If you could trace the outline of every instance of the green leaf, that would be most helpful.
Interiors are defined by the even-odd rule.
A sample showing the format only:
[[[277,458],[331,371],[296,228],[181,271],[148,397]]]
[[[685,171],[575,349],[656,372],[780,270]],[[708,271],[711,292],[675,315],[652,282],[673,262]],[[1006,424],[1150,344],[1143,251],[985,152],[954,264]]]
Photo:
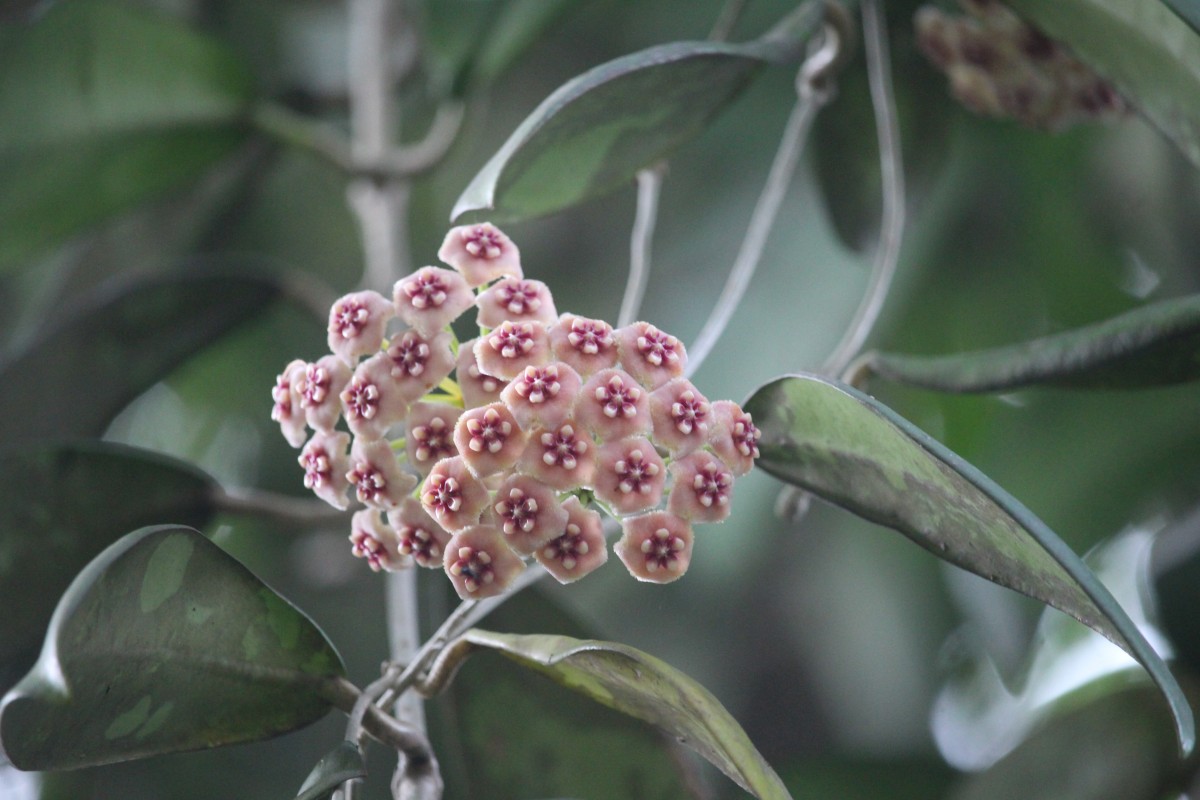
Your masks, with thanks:
[[[1163,4],[1141,0],[1061,0],[1054,2],[1039,0],[1009,0],[1009,6],[1052,38],[1066,42],[1078,57],[1115,84],[1122,94],[1181,149],[1195,165],[1200,166],[1200,36]]]
[[[133,532],[108,548],[79,574],[57,606],[37,665],[5,698],[0,709],[0,741],[10,762],[24,770],[67,769],[268,738],[310,724],[332,707],[322,692],[329,679],[345,675],[340,658],[318,628],[305,616],[217,546],[190,528],[160,525]]]
[[[1011,346],[944,356],[917,356],[881,353],[869,354],[866,367],[888,379],[948,392],[980,392],[999,391],[1039,384],[1088,388],[1137,388],[1170,385],[1200,379],[1200,294],[1151,304],[1096,324]]]
[[[515,798],[578,797],[590,800],[624,800],[633,797],[661,800],[685,800],[696,797],[687,787],[696,785],[695,763],[685,757],[678,745],[646,724],[598,704],[574,692],[549,684],[541,676],[496,654],[483,653],[461,670],[445,693],[429,703],[431,735],[446,782],[446,797]],[[489,616],[489,624],[511,631],[545,631],[588,638],[590,631],[535,587],[513,597]]]
[[[108,443],[87,442],[67,445],[43,445],[0,453],[0,566],[0,639],[0,692],[8,690],[33,661],[57,601],[76,574],[98,554],[130,530],[165,521],[202,528],[214,514],[212,499],[217,487],[211,478],[188,464],[150,452]],[[31,493],[29,487],[43,487]]]
[[[511,67],[557,21],[579,4],[579,0],[429,0],[424,7],[425,31],[435,71],[445,73],[443,80],[452,95],[461,96],[486,87]]]
[[[322,758],[304,782],[295,800],[325,800],[339,786],[349,780],[366,777],[366,766],[360,750],[353,742],[343,741],[339,746]]]
[[[1170,8],[1196,32],[1200,34],[1200,7],[1192,0],[1162,0],[1164,4]]]
[[[260,314],[269,303],[281,296],[285,288],[277,278],[251,274],[211,272],[137,279],[106,286],[83,307],[63,315],[63,322],[0,365],[0,438],[5,447],[46,437],[80,438],[100,436],[114,416],[135,397],[166,376],[171,369],[233,327]]]
[[[1066,709],[1047,720],[1021,744],[988,769],[966,778],[947,796],[952,800],[1130,800],[1159,800],[1167,795],[1164,786],[1186,785],[1187,767],[1176,756],[1168,734],[1169,715],[1150,687],[1139,685],[1103,695],[1080,706]]]
[[[781,377],[758,389],[744,406],[762,430],[760,467],[780,479],[808,490],[866,519],[895,529],[944,560],[1059,609],[1104,635],[1139,661],[1159,686],[1174,710],[1180,747],[1186,754],[1192,750],[1195,736],[1192,712],[1175,679],[1118,603],[1078,557],[1028,509],[976,469],[884,405],[851,388],[810,374]]]
[[[89,139],[72,146],[36,152],[0,153],[0,270],[24,264],[78,232],[204,174],[216,162],[234,151],[246,138],[239,130],[212,128],[135,134]]]
[[[658,46],[605,63],[565,83],[539,105],[473,179],[456,202],[451,216],[454,220],[469,212],[485,212],[491,220],[502,221],[538,216],[561,210],[616,188],[684,142],[698,135],[715,115],[733,101],[760,66],[769,63],[792,63],[802,58],[808,38],[818,29],[822,14],[820,4],[805,3],[767,35],[748,43],[682,42]]]
[[[523,635],[499,633],[473,629],[463,637],[475,647],[496,651],[525,666],[541,671],[555,681],[598,702],[656,726],[696,751],[747,791],[760,798],[791,798],[780,779],[758,752],[739,725],[714,696],[688,676],[655,657],[623,644],[544,634]]]
[[[232,150],[244,137],[240,122],[253,95],[253,78],[239,59],[219,42],[195,33],[164,16],[151,15],[122,4],[83,0],[52,5],[33,25],[4,27],[0,40],[0,162],[0,270],[25,261],[38,252],[82,228],[191,179]]]
[[[817,181],[835,231],[844,244],[859,253],[871,247],[879,237],[882,202],[882,184],[876,128],[865,63],[860,53],[837,75],[837,94],[814,120],[812,150]],[[886,7],[889,30],[889,49],[895,79],[893,90],[899,124],[908,208],[917,208],[946,162],[954,105],[935,71],[916,47],[912,21],[915,11],[928,0],[890,0]]]

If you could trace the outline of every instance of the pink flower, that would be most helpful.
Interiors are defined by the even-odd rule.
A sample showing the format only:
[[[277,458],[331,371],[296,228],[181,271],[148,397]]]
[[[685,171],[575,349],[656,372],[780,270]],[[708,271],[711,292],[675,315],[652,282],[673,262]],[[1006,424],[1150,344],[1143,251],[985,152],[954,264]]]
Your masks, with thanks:
[[[492,508],[495,514],[496,524],[501,530],[509,546],[521,555],[530,555],[541,546],[562,534],[567,523],[567,513],[557,500],[553,490],[530,476],[516,475],[508,478],[497,488]]]
[[[422,487],[420,498],[423,508],[430,514],[448,531],[458,531],[477,523],[489,500],[488,490],[469,470],[460,455],[442,460],[433,466]]]
[[[416,478],[402,471],[389,443],[383,439],[370,440],[356,438],[351,449],[351,466],[346,475],[346,480],[356,487],[357,497],[360,502],[377,509],[388,510],[398,508],[405,497],[416,485]]]
[[[330,350],[349,366],[354,367],[358,356],[372,354],[380,349],[388,321],[396,314],[394,305],[377,292],[367,290],[349,294],[337,300],[331,308],[328,326],[328,343]]]
[[[597,373],[584,384],[575,408],[575,418],[602,440],[613,440],[650,433],[652,426],[647,393],[629,374],[619,369],[608,369]]]
[[[698,451],[674,462],[670,467],[675,481],[668,500],[668,511],[689,520],[704,522],[718,522],[727,518],[730,512],[730,502],[734,479],[733,475],[722,461],[707,451]]]
[[[508,237],[490,223],[454,227],[448,232],[438,253],[438,258],[460,272],[470,286],[475,287],[486,284],[497,278],[507,275],[519,278],[523,277],[518,249]]]
[[[502,594],[524,569],[524,562],[508,548],[499,529],[489,525],[477,525],[461,531],[453,536],[447,545],[443,562],[444,568],[460,597],[465,600],[475,600]]]
[[[397,537],[397,551],[402,555],[409,556],[419,566],[433,568],[441,566],[444,552],[451,535],[426,513],[420,502],[408,496],[398,510],[388,512],[387,518]]]
[[[304,447],[298,459],[305,472],[304,485],[332,506],[339,509],[346,509],[348,505],[347,492],[350,484],[344,477],[350,463],[347,455],[350,439],[349,435],[341,432],[333,433],[316,432]]]
[[[558,315],[549,289],[544,282],[510,277],[499,280],[476,299],[478,308],[477,323],[479,327],[495,328],[505,321],[521,321],[536,320],[548,325],[556,321]]]
[[[426,337],[414,330],[406,330],[392,339],[383,357],[390,363],[390,374],[398,392],[410,402],[416,401],[451,374],[454,368],[455,360],[451,345],[451,334],[442,331],[431,337]]]
[[[514,379],[528,366],[537,366],[550,363],[549,338],[542,323],[535,321],[518,322],[506,321],[494,330],[476,340],[475,353],[479,368],[484,372],[508,380]]]
[[[621,365],[647,387],[654,389],[671,379],[682,375],[686,364],[686,352],[682,343],[674,337],[645,322],[638,322],[616,331]]]
[[[656,506],[661,500],[667,476],[666,466],[649,441],[642,437],[633,437],[603,445],[599,450],[595,486],[596,497],[607,504],[618,514],[629,514]]]
[[[601,518],[596,511],[584,508],[577,497],[571,497],[562,505],[567,514],[567,521],[564,533],[536,550],[536,560],[543,565],[551,575],[564,584],[578,580],[601,566],[607,561],[608,555]]]
[[[428,266],[395,283],[393,291],[394,306],[398,316],[411,327],[427,338],[431,338],[456,319],[475,303],[475,296],[461,274],[443,268]]]
[[[672,380],[650,393],[650,406],[656,443],[664,446],[675,456],[685,455],[706,443],[710,434],[711,407],[708,401],[687,379],[680,377]]]
[[[592,484],[596,467],[595,448],[590,437],[570,420],[555,428],[538,428],[533,431],[520,461],[521,471],[560,491],[567,491]]]
[[[364,509],[355,513],[352,518],[350,538],[353,556],[366,559],[372,571],[394,571],[403,565],[397,548],[398,544],[396,533],[388,526],[381,522],[379,512],[373,509]]]
[[[548,331],[554,357],[569,364],[585,379],[596,372],[617,366],[618,356],[617,342],[612,328],[607,322],[585,318],[570,314],[565,314],[549,327]]]
[[[447,404],[420,402],[413,405],[407,417],[408,428],[406,449],[410,464],[422,475],[426,475],[435,463],[441,459],[458,455],[458,451],[453,441],[453,433],[455,425],[463,411]]]
[[[761,436],[759,429],[755,426],[750,415],[745,412],[733,401],[717,401],[712,405],[714,422],[710,443],[714,451],[736,476],[744,475],[752,469],[755,460],[759,455],[758,443]]]
[[[332,432],[340,415],[341,407],[339,395],[351,379],[351,368],[337,356],[327,355],[315,362],[306,365],[303,373],[298,375],[295,385],[301,399],[300,405],[304,410],[308,425],[317,431]]]
[[[521,425],[527,429],[537,424],[550,426],[561,424],[570,416],[580,392],[582,381],[578,374],[566,363],[559,362],[543,366],[528,366],[501,392],[501,397]]]
[[[475,475],[481,477],[493,474],[514,467],[525,448],[527,437],[510,410],[502,403],[494,403],[483,407],[466,410],[458,419],[454,433],[454,442],[462,459]]]
[[[281,374],[277,376],[275,385],[272,390],[273,405],[271,418],[280,424],[284,436],[291,447],[300,447],[307,437],[305,417],[301,408],[301,397],[295,386],[306,367],[304,360],[296,359],[289,363]]]
[[[479,368],[475,353],[475,348],[478,338],[460,344],[456,367],[456,378],[462,393],[465,407],[472,408],[498,401],[503,388],[507,385],[506,381],[483,372]]]
[[[403,420],[408,412],[409,402],[390,375],[390,366],[386,358],[381,354],[360,363],[349,383],[340,395],[343,413],[354,436],[370,439],[379,439],[395,424]]]
[[[657,511],[623,520],[623,537],[614,545],[614,550],[631,574],[640,581],[663,584],[671,582],[682,576],[689,566],[693,542],[693,533],[690,525],[686,520],[666,512]]]

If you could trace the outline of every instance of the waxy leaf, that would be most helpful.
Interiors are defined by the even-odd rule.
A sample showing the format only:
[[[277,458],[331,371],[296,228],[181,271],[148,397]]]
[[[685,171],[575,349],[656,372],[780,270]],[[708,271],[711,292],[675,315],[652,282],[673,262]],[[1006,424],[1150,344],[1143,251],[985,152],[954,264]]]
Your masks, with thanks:
[[[1037,384],[1091,388],[1137,388],[1168,385],[1200,379],[1200,294],[1187,297],[1154,303],[1096,324],[1011,346],[943,356],[916,356],[882,353],[869,354],[866,365],[872,372],[896,381],[948,392],[983,392],[1007,390]]]
[[[664,662],[637,649],[617,643],[541,634],[526,635],[499,633],[473,629],[462,637],[475,648],[497,651],[525,666],[538,670],[565,687],[578,691],[598,702],[656,726],[696,751],[747,791],[760,798],[791,798],[780,779],[758,752],[740,726],[713,695],[688,676]]]
[[[1162,3],[1142,0],[1007,0],[1011,8],[1052,38],[1067,43],[1076,55],[1099,73],[1113,82],[1123,95],[1182,150],[1195,165],[1200,166],[1200,36]]]
[[[0,187],[0,269],[19,264],[84,227],[198,176],[245,139],[241,119],[253,95],[253,76],[232,51],[164,16],[138,11],[125,4],[83,0],[52,5],[33,24],[6,26],[0,36]]]
[[[808,38],[818,29],[822,15],[821,4],[807,2],[762,38],[747,43],[685,42],[662,45],[607,62],[571,80],[552,93],[524,121],[470,183],[455,204],[451,218],[478,211],[495,221],[534,217],[566,208],[630,182],[637,172],[701,132],[712,118],[736,97],[759,67],[767,63],[792,63],[802,58]]]
[[[213,497],[218,488],[211,478],[190,465],[152,452],[95,441],[64,445],[39,445],[0,453],[0,547],[0,630],[0,692],[7,691],[33,662],[57,602],[78,572],[103,550],[131,530],[165,522],[197,527],[204,527],[214,514]]]
[[[322,758],[304,782],[295,800],[324,800],[342,784],[351,779],[359,779],[366,776],[366,766],[360,750],[353,742],[343,741],[339,746]]]
[[[0,365],[0,407],[6,410],[0,421],[0,442],[7,446],[48,437],[79,438],[100,436],[114,416],[141,393],[166,376],[172,368],[227,331],[257,315],[284,291],[279,279],[264,276],[215,272],[172,275],[122,282],[98,292],[85,306],[64,315],[64,322]]]
[[[686,800],[697,797],[689,788],[699,780],[693,760],[684,757],[678,744],[642,722],[598,704],[578,694],[547,683],[540,675],[499,655],[483,653],[459,672],[444,694],[430,702],[431,735],[446,782],[445,797],[520,798],[580,797],[589,800],[626,800],[633,797],[661,800]],[[510,632],[540,631],[587,639],[591,632],[536,587],[513,596],[489,615],[489,624]]]
[[[6,696],[0,709],[0,743],[13,765],[26,770],[66,769],[268,738],[314,722],[332,707],[325,694],[330,680],[345,675],[339,656],[313,622],[201,534],[184,527],[162,526],[136,530],[107,549],[80,573],[57,606],[41,655],[33,670]]]
[[[849,387],[810,374],[778,378],[756,391],[744,406],[762,430],[760,467],[780,479],[807,490],[866,519],[896,529],[943,560],[1060,609],[1110,639],[1140,662],[1159,686],[1174,711],[1179,742],[1185,754],[1192,750],[1195,736],[1192,712],[1173,676],[1111,594],[1071,550],[1022,504],[961,458],[877,401]]]

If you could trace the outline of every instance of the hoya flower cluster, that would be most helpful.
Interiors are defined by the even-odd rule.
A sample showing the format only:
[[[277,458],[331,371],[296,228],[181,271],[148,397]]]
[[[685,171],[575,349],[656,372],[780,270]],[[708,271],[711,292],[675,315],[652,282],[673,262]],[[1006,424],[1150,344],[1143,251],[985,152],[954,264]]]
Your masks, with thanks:
[[[1061,130],[1081,122],[1111,120],[1128,114],[1129,106],[1110,83],[1072,55],[1063,45],[1053,41],[1018,17],[999,0],[959,0],[970,16],[949,15],[932,6],[921,7],[915,20],[918,44],[927,57],[949,77],[953,94],[976,113],[1013,118],[1036,129]]]
[[[622,522],[623,534],[614,551],[639,580],[666,583],[683,575],[691,558],[694,522],[718,522],[728,517],[734,479],[753,467],[759,434],[749,415],[730,401],[709,402],[683,375],[687,356],[681,342],[645,321],[615,330],[606,322],[558,312],[546,284],[523,278],[517,247],[499,230],[487,223],[451,229],[438,256],[454,269],[426,266],[396,283],[390,299],[370,290],[345,295],[331,307],[328,330],[330,353],[312,362],[291,361],[276,381],[273,414],[291,445],[300,448],[305,485],[336,508],[349,508],[351,492],[364,507],[352,517],[351,547],[376,570],[408,566],[443,567],[462,598],[480,598],[501,593],[533,557],[562,583],[578,579],[605,563],[608,554],[598,507]],[[473,308],[481,335],[460,345],[449,324]]]

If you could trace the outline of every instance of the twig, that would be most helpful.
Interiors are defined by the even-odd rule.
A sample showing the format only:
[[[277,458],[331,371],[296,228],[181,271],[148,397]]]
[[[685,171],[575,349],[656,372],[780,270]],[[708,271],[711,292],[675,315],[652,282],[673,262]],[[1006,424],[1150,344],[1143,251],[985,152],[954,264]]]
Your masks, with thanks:
[[[352,153],[356,163],[382,163],[389,155],[399,127],[393,95],[395,77],[392,48],[401,27],[400,0],[349,0]],[[398,276],[408,271],[407,220],[409,181],[396,178],[381,180],[362,178],[352,181],[347,190],[348,200],[359,218],[365,260],[364,285],[387,289]],[[435,800],[442,795],[442,782],[436,761],[424,737],[424,716],[419,696],[399,700],[394,707],[405,728],[426,743],[423,751],[400,748],[401,756],[392,781],[392,792],[396,800]],[[400,664],[409,663],[419,637],[416,608],[414,569],[392,575],[387,613],[391,661]],[[378,710],[368,698],[364,725]],[[378,691],[384,692],[391,680],[381,680]],[[416,46],[413,37],[407,38],[408,47]],[[353,792],[353,784],[346,785],[347,793]]]
[[[322,528],[345,523],[350,512],[333,508],[323,501],[297,498],[260,490],[243,488],[227,489],[218,488],[210,497],[213,506],[219,512],[265,518],[288,525],[292,529],[307,529]]]
[[[357,742],[360,732],[365,732],[378,741],[402,754],[402,769],[404,776],[404,798],[435,800],[441,796],[442,784],[437,762],[428,739],[422,731],[407,725],[380,710],[371,700],[372,691],[385,685],[383,677],[361,692],[347,680],[340,678],[326,684],[324,694],[334,706],[351,716],[352,722],[356,716],[359,723],[353,730],[348,726],[346,739]],[[354,787],[343,783],[343,791],[348,798],[354,796]]]
[[[263,101],[251,111],[249,121],[255,129],[278,142],[307,151],[351,177],[369,179],[379,183],[409,179],[421,175],[439,164],[457,137],[464,115],[464,105],[457,101],[448,101],[439,106],[425,136],[417,142],[387,149],[371,157],[354,152],[349,141],[336,127],[296,112],[278,103]]]
[[[637,209],[631,236],[630,270],[618,318],[618,327],[624,327],[636,321],[644,296],[650,269],[651,249],[661,188],[666,168],[665,161],[637,173]]]
[[[709,34],[708,39],[712,41],[725,41],[731,34],[747,4],[748,0],[727,0]]]
[[[686,375],[690,375],[697,371],[721,335],[742,298],[756,269],[766,242],[793,175],[817,111],[829,98],[830,92],[826,84],[829,69],[837,62],[842,42],[836,28],[826,23],[820,47],[805,62],[798,77],[798,98],[788,120],[765,185],[752,214],[746,233],[724,288],[695,342],[688,349],[689,357]]]
[[[905,222],[905,196],[903,166],[886,34],[886,20],[879,0],[863,0],[861,7],[867,68],[879,146],[883,196],[880,240],[867,289],[853,318],[841,340],[827,359],[821,371],[828,375],[840,375],[858,354],[877,320],[887,296],[897,266]]]
[[[393,0],[349,0],[351,152],[355,162],[378,163],[389,153],[398,125],[392,85],[391,46],[400,23],[398,4]],[[366,177],[351,181],[347,191],[348,199],[360,222],[365,262],[363,285],[386,290],[404,270],[407,254],[405,245],[408,187],[406,181],[392,180],[381,182]]]

